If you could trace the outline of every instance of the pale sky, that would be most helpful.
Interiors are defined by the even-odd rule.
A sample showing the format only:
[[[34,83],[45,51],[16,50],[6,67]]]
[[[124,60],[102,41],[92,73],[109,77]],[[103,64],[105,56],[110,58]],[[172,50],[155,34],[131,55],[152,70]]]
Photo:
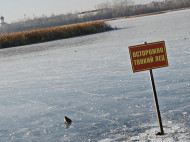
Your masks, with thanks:
[[[56,15],[61,14],[65,14],[71,12],[71,13],[80,12],[91,10],[94,10],[96,5],[100,4],[101,3],[109,1],[111,2],[114,0],[0,0],[0,16],[4,16],[5,20],[5,22],[9,23],[19,21],[17,20],[22,20],[26,17],[34,18],[35,17],[42,17],[43,14],[47,16],[49,16],[53,14]],[[130,0],[136,3],[144,3],[154,1],[152,0]],[[159,0],[154,0],[157,1]]]

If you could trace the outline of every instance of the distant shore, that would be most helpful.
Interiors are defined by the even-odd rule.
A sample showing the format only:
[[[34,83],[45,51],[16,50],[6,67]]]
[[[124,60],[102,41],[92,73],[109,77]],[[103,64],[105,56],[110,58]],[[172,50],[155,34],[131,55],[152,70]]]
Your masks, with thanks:
[[[8,34],[0,35],[0,49],[4,48],[8,48],[18,46],[27,45],[32,44],[39,43],[56,40],[61,39],[69,38],[79,36],[91,34],[103,32],[114,29],[111,26],[104,21],[96,21],[94,22],[89,22],[77,24],[68,25],[64,26],[54,27],[50,28],[42,29],[35,30]]]
[[[113,27],[106,23],[106,21],[118,20],[120,19],[133,18],[147,16],[153,15],[166,13],[176,11],[190,9],[190,7],[186,8],[182,8],[170,10],[154,12],[150,13],[136,15],[123,17],[113,18],[109,19],[105,19],[101,21],[88,22],[84,23],[67,25],[63,26],[54,27],[50,28],[40,29],[29,31],[0,35],[0,49],[13,47],[27,45],[38,43],[46,42],[55,40],[68,38],[85,35],[91,34],[108,31],[114,29]]]
[[[123,19],[129,18],[133,18],[147,16],[161,14],[171,12],[182,10],[185,10],[190,9],[190,7],[186,8],[182,8],[169,10],[154,12],[144,14],[140,14],[131,16],[120,17],[108,19],[103,20],[105,21],[109,21]]]

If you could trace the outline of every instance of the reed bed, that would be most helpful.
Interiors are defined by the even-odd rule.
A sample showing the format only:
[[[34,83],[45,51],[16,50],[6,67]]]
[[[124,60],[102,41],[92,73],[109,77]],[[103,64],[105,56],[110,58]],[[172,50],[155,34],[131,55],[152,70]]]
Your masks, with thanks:
[[[62,39],[79,36],[97,33],[102,32],[104,32],[112,29],[112,27],[108,24],[103,21],[98,21],[94,22],[90,22],[70,25],[55,27],[45,29],[41,29],[30,31],[21,32],[17,33],[12,33],[8,34],[0,35],[0,48],[5,48],[19,46],[32,44],[37,43],[45,42],[55,40]]]

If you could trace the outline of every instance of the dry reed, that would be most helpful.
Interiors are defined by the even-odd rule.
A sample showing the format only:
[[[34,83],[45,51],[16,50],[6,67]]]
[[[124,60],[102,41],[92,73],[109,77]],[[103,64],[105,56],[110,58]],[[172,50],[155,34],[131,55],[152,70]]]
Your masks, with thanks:
[[[12,33],[8,34],[0,35],[0,48],[5,48],[18,46],[27,45],[31,44],[44,42],[61,39],[68,38],[72,37],[85,35],[97,33],[107,31],[112,29],[112,27],[103,21],[97,21],[95,22],[91,22],[76,24],[69,25],[56,27],[49,28],[45,29],[41,29],[30,31],[21,32],[17,33]]]

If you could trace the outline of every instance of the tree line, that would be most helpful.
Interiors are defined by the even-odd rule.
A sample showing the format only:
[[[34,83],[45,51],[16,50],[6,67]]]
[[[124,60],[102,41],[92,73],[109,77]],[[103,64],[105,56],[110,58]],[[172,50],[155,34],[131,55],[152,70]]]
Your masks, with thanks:
[[[114,18],[121,17],[125,17],[135,15],[143,14],[161,11],[181,8],[185,8],[190,7],[190,0],[166,0],[162,2],[153,2],[148,4],[140,5],[142,4],[136,5],[131,1],[129,0],[114,0],[111,2],[102,3],[96,6],[96,13],[87,12],[83,12],[83,16],[79,16],[79,13],[71,13],[58,15],[54,15],[47,17],[48,16],[43,16],[38,18],[28,19],[22,21],[9,24],[5,26],[0,27],[0,34],[12,33],[31,30],[38,29],[42,29],[46,28],[59,26],[72,24],[85,22],[98,20]]]

